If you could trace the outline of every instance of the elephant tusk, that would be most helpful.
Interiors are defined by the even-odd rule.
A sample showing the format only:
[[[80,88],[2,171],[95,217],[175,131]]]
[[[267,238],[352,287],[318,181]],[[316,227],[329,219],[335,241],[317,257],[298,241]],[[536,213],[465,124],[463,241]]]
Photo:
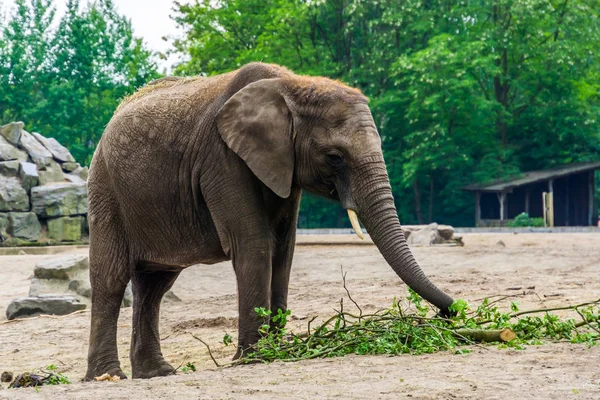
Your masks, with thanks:
[[[357,236],[362,240],[364,240],[364,236],[359,222],[358,217],[355,211],[351,209],[347,209],[348,215],[351,222],[352,227],[354,230]]]

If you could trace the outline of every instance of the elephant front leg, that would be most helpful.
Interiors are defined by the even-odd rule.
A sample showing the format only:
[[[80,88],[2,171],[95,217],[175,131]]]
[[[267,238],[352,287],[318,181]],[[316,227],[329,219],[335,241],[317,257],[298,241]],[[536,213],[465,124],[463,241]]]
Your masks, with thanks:
[[[281,209],[272,229],[276,234],[276,244],[272,264],[271,297],[271,308],[272,316],[276,316],[280,309],[284,313],[287,309],[287,304],[289,284],[293,255],[295,248],[297,219],[301,193],[300,188],[293,188],[291,195],[285,202]],[[275,322],[271,321],[271,329],[276,328],[280,326],[279,321]]]
[[[238,349],[234,357],[234,360],[244,356],[253,351],[253,346],[257,343],[261,336],[259,329],[263,324],[268,324],[268,318],[259,316],[255,309],[263,307],[266,311],[270,309],[270,305],[271,293],[270,289],[271,277],[271,257],[266,257],[270,252],[264,250],[260,256],[250,257],[245,261],[234,261],[234,268],[236,272],[238,289],[239,309],[238,332]]]

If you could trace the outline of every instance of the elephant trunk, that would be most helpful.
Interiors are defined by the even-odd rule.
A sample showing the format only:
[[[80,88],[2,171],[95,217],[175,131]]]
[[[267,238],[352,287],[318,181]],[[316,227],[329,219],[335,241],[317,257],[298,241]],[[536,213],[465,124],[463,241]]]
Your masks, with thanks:
[[[400,278],[417,293],[422,297],[439,308],[444,316],[449,313],[448,308],[454,300],[434,285],[426,276],[416,261],[409,248],[398,218],[384,161],[381,154],[376,154],[364,158],[358,167],[353,182],[353,199],[356,204],[357,212],[367,231],[385,259]]]

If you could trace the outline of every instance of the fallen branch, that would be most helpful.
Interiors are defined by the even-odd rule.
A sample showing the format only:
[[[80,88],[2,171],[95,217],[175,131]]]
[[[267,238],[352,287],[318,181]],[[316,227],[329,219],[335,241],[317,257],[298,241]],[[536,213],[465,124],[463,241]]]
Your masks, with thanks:
[[[465,328],[463,329],[459,329],[453,332],[456,334],[469,339],[476,342],[508,342],[515,339],[517,336],[513,330],[509,328],[492,330],[478,329],[469,329]]]

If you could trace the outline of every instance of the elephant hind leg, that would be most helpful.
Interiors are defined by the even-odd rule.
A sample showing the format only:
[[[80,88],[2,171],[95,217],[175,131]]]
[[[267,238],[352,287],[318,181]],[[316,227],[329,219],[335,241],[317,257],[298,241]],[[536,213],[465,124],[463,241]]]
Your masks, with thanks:
[[[92,236],[90,247],[90,279],[92,292],[91,325],[88,358],[88,369],[84,380],[91,380],[106,373],[125,379],[126,377],[120,366],[116,339],[117,333],[117,324],[121,305],[127,285],[130,279],[131,264],[128,252],[123,247],[123,240],[115,236]]]
[[[161,350],[159,331],[159,313],[161,301],[164,295],[172,286],[181,271],[142,271],[136,270],[133,275],[132,281],[133,297],[133,328],[130,355],[133,378],[150,378],[158,376],[163,376],[175,373],[175,369],[164,360]]]

